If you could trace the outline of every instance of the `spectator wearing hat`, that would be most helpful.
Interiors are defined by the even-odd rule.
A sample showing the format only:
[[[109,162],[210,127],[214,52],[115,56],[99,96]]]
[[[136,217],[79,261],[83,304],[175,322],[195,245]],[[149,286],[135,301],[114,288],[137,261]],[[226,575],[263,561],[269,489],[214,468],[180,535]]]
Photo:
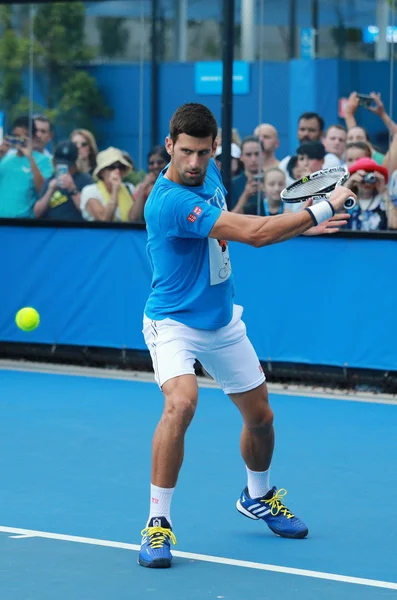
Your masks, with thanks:
[[[55,220],[82,221],[82,216],[80,210],[80,196],[81,191],[84,187],[93,183],[93,179],[89,174],[79,172],[76,163],[78,159],[78,147],[72,142],[68,140],[59,143],[56,147],[53,159],[55,174],[44,181],[40,199],[34,204],[34,214],[36,218]]]
[[[240,160],[241,154],[241,149],[234,141],[231,145],[231,169],[232,177],[236,177],[242,172],[243,168],[243,164]],[[222,170],[222,146],[218,146],[216,150],[215,157],[215,161],[219,169]]]
[[[298,167],[302,177],[310,174],[322,169],[324,164],[324,160],[326,153],[324,145],[319,141],[308,141],[303,143],[297,148],[298,162]]]
[[[99,181],[82,189],[80,207],[83,216],[87,221],[121,222],[135,221],[140,219],[140,216],[136,214],[136,205],[127,187],[123,182],[124,177],[132,170],[131,163],[126,159],[121,150],[111,147],[97,154],[97,165],[94,171],[94,175]]]
[[[391,201],[387,191],[386,185],[388,181],[388,170],[370,158],[359,158],[349,169],[351,176],[345,185],[354,191],[357,195],[357,205],[350,211],[351,217],[345,227],[352,230],[371,231],[376,231],[397,228],[397,209]]]

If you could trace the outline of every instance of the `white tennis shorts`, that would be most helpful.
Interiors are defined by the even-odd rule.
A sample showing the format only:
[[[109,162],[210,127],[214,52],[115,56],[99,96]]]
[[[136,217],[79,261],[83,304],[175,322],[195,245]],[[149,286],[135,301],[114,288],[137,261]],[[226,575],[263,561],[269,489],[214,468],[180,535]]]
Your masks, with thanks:
[[[226,326],[212,331],[192,328],[169,318],[157,321],[150,319],[144,315],[143,334],[152,359],[156,381],[160,387],[171,378],[187,374],[194,374],[194,363],[197,358],[204,368],[217,382],[226,394],[241,393],[255,388],[265,381],[265,377],[257,355],[246,334],[246,327],[241,318],[243,310],[242,306],[234,305],[232,321]]]

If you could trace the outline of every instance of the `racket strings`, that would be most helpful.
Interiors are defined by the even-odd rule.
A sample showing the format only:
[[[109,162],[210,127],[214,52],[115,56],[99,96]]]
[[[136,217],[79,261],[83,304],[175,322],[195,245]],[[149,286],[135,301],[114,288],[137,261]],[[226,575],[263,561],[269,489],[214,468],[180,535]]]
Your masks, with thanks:
[[[286,189],[283,195],[284,199],[291,199],[314,195],[325,194],[333,190],[336,185],[340,180],[340,174],[335,175],[325,174],[323,176],[304,182],[303,181],[290,189]]]

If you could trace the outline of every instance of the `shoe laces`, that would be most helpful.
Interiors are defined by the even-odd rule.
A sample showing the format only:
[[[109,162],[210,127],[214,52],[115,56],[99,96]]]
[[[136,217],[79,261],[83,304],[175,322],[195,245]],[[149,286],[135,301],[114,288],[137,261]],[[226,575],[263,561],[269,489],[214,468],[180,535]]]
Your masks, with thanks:
[[[272,516],[276,516],[280,513],[289,519],[293,518],[294,516],[288,508],[283,504],[282,499],[287,495],[287,489],[281,488],[274,494],[272,498],[260,501],[270,506]]]
[[[173,545],[176,545],[177,541],[175,536],[171,529],[167,528],[159,527],[145,527],[141,532],[141,536],[149,538],[149,543],[151,547],[157,549],[162,548],[167,538],[171,541]]]

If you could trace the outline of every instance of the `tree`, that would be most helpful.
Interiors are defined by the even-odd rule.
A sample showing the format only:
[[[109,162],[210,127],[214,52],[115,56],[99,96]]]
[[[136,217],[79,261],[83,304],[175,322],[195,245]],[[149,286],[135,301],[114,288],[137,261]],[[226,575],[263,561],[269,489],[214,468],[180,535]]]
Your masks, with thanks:
[[[100,49],[101,55],[112,58],[122,57],[127,49],[130,35],[128,30],[126,27],[126,18],[108,17],[97,17],[97,27],[100,37]]]
[[[94,118],[108,118],[113,114],[95,80],[83,67],[96,56],[96,49],[90,48],[85,42],[85,8],[82,2],[69,2],[38,5],[33,19],[34,43],[33,53],[34,59],[34,79],[46,103],[44,107],[34,105],[34,110],[43,112],[59,125],[64,125],[94,129]],[[29,12],[20,12],[21,21],[18,28],[13,27],[13,21],[16,13],[12,6],[1,6],[0,11],[0,26],[2,30],[0,37],[0,95],[1,107],[6,113],[9,121],[19,114],[28,112],[29,103],[24,86],[24,75],[29,64]]]
[[[93,129],[93,119],[100,117],[109,118],[112,113],[97,85],[96,80],[83,69],[83,65],[92,60],[96,54],[96,50],[89,47],[85,42],[85,8],[82,2],[64,3],[39,4],[34,20],[34,31],[35,37],[41,49],[37,58],[36,63],[41,75],[39,79],[42,90],[46,96],[48,109],[55,111],[59,122],[66,124],[72,122],[74,127],[85,127],[89,129]]]

